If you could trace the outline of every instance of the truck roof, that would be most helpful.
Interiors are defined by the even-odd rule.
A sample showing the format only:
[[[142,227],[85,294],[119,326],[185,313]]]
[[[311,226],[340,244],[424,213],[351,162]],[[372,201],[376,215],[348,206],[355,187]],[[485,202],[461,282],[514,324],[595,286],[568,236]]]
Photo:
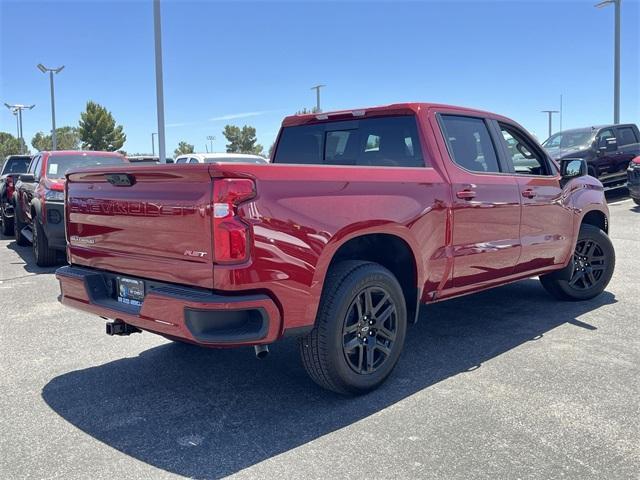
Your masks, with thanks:
[[[318,121],[327,120],[331,117],[337,119],[371,117],[389,115],[416,114],[422,110],[432,108],[441,108],[454,109],[465,112],[500,118],[505,118],[493,113],[477,109],[436,103],[414,102],[405,102],[380,106],[366,107],[335,111],[316,113],[291,115],[284,118],[282,125],[284,127],[300,125],[311,123]]]

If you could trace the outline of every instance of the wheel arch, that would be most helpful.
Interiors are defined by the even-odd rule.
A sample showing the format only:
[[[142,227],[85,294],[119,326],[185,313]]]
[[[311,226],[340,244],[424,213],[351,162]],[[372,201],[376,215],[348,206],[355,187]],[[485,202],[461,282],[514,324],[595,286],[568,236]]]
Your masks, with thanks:
[[[607,214],[600,210],[595,209],[587,212],[582,216],[581,220],[580,225],[587,224],[592,225],[598,228],[604,232],[608,234],[609,228],[609,220]]]
[[[400,284],[402,288],[407,308],[407,317],[409,321],[416,322],[424,280],[424,270],[419,258],[419,247],[409,234],[406,228],[399,225],[393,228],[386,227],[382,230],[373,230],[361,231],[341,236],[339,240],[326,246],[317,264],[313,284],[317,289],[313,296],[319,301],[308,310],[309,324],[314,324],[317,311],[329,269],[338,262],[345,260],[354,260],[369,261],[380,264],[392,272]]]

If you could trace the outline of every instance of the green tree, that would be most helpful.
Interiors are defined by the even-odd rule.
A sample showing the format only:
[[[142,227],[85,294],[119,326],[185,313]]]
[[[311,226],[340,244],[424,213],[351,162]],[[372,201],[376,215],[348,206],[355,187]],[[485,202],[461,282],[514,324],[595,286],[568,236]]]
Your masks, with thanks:
[[[296,114],[297,115],[310,114],[314,113],[318,113],[319,111],[317,107],[313,107],[310,109],[305,108],[307,107],[303,107],[303,109],[297,111]]]
[[[57,143],[57,150],[78,150],[80,147],[80,136],[77,128],[69,126],[67,126],[56,129]],[[37,132],[31,142],[32,146],[39,151],[51,150],[53,148],[52,143],[52,136],[48,135],[43,132]]]
[[[176,157],[180,155],[194,153],[194,145],[188,143],[184,141],[180,141],[177,148],[174,151],[174,157]]]
[[[82,112],[78,130],[82,144],[82,148],[98,151],[116,151],[122,148],[126,140],[126,136],[121,125],[116,126],[116,122],[111,113],[104,107],[92,101],[88,101],[86,106],[86,110]]]
[[[257,144],[256,129],[253,127],[246,125],[241,129],[237,126],[230,125],[226,125],[223,130],[223,134],[229,143],[226,146],[226,152],[231,153],[261,154],[263,150],[262,145]]]
[[[21,154],[21,143],[25,147],[24,151],[27,155],[30,151],[26,147],[21,140],[15,137],[11,134],[6,132],[0,132],[0,166],[8,155]]]

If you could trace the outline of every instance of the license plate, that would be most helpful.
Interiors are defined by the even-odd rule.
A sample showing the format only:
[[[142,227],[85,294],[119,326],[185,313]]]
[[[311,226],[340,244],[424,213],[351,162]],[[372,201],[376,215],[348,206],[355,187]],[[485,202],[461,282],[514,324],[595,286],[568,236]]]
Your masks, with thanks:
[[[145,295],[145,291],[144,282],[141,280],[137,280],[124,277],[117,277],[117,301],[124,304],[137,306],[141,306]]]

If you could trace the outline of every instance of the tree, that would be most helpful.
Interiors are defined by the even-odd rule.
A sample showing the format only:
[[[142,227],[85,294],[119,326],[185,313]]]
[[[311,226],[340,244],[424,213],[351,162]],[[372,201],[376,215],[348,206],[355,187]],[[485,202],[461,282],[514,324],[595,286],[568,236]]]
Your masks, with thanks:
[[[62,150],[78,150],[81,142],[79,133],[77,128],[69,126],[58,128],[56,130],[57,149]],[[52,136],[48,135],[43,132],[37,132],[31,142],[32,146],[39,151],[51,150],[53,148],[52,143]]]
[[[245,125],[241,130],[238,126],[226,125],[223,130],[223,134],[229,143],[226,146],[226,151],[229,153],[262,154],[263,149],[262,145],[256,143],[257,141],[255,128]]]
[[[319,113],[319,111],[317,107],[313,107],[310,109],[305,108],[307,107],[303,107],[303,109],[297,111],[295,115],[311,114],[315,113]]]
[[[8,155],[21,154],[21,144],[25,147],[24,151],[27,155],[29,151],[21,140],[15,137],[11,134],[6,132],[0,132],[0,166]]]
[[[97,151],[101,150],[108,151],[116,151],[122,148],[126,140],[126,136],[121,125],[116,126],[116,122],[111,113],[104,107],[92,101],[88,101],[86,106],[86,110],[82,112],[78,130],[83,148]]]
[[[273,154],[276,143],[274,142],[273,142],[270,147],[268,151],[268,156],[269,158],[273,158]]]
[[[194,145],[188,143],[184,141],[180,141],[177,148],[174,151],[174,157],[176,157],[180,155],[194,153]]]

